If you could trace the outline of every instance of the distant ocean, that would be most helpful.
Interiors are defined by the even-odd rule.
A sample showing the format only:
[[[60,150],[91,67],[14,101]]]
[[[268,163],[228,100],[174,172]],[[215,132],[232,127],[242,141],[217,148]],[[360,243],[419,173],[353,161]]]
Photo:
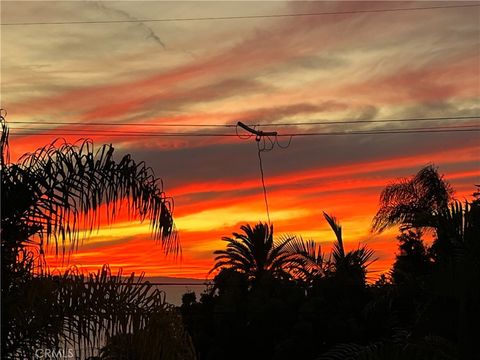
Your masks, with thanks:
[[[186,278],[160,277],[145,277],[144,280],[149,282],[153,284],[155,288],[165,292],[166,296],[166,301],[171,304],[178,306],[182,305],[181,304],[182,295],[188,292],[196,292],[197,300],[200,298],[200,294],[203,293],[207,286],[206,284],[209,280]]]

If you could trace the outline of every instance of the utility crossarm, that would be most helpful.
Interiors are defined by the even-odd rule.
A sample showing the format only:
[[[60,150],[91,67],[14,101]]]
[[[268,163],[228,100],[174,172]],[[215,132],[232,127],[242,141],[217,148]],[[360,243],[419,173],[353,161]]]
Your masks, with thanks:
[[[250,127],[239,121],[237,124],[237,125],[241,127],[247,131],[257,136],[258,139],[258,137],[267,136],[277,136],[277,132],[267,132],[256,130]]]

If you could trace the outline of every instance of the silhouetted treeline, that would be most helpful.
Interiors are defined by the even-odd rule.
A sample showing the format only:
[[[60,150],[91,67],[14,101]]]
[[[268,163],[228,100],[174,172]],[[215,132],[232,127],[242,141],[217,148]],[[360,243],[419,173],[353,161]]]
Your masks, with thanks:
[[[198,297],[193,293],[184,294],[181,309],[185,326],[192,338],[199,360],[248,359],[478,359],[475,342],[478,336],[480,296],[480,201],[478,190],[471,201],[458,202],[453,198],[454,191],[433,166],[426,166],[413,177],[388,185],[382,193],[379,210],[372,223],[372,231],[379,232],[391,226],[399,227],[397,256],[390,272],[384,274],[374,283],[367,283],[366,276],[373,254],[366,247],[345,253],[341,236],[341,228],[334,218],[324,215],[338,238],[329,257],[300,239],[304,246],[293,246],[284,245],[281,251],[274,251],[289,239],[271,240],[273,229],[264,224],[242,228],[245,232],[226,239],[228,249],[217,252],[215,269],[220,269],[214,279],[214,285]],[[422,238],[426,232],[434,241],[428,246]],[[258,266],[279,263],[283,271],[271,266]],[[298,255],[292,257],[291,250]]]

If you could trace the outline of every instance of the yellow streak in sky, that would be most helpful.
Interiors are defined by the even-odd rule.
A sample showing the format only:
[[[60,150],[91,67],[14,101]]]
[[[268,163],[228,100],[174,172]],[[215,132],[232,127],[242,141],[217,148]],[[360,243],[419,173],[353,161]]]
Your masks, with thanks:
[[[182,217],[176,218],[176,223],[179,231],[206,231],[219,229],[237,224],[242,222],[255,223],[261,221],[266,221],[266,215],[264,209],[251,209],[245,206],[233,206],[229,207],[203,211]],[[291,219],[308,215],[309,211],[306,209],[289,209],[287,210],[272,211],[270,215],[272,222]]]

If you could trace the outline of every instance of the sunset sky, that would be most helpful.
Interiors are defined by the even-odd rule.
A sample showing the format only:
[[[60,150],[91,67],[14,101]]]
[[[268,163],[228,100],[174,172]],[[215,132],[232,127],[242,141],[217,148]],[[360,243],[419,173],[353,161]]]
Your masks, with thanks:
[[[166,258],[151,238],[148,225],[121,220],[94,233],[71,257],[70,262],[91,271],[106,263],[126,271],[144,272],[148,275],[205,278],[213,263],[213,251],[224,247],[221,237],[239,229],[240,224],[267,221],[255,140],[231,137],[139,136],[134,133],[152,134],[169,132],[194,134],[209,133],[235,135],[235,128],[207,127],[152,127],[147,124],[235,124],[239,120],[249,124],[296,123],[331,121],[479,116],[480,110],[480,6],[408,11],[362,12],[372,10],[478,4],[474,2],[279,2],[159,2],[147,1],[69,2],[1,2],[1,107],[7,110],[11,131],[11,157],[13,161],[60,136],[72,142],[87,134],[97,145],[112,143],[119,154],[131,153],[137,161],[144,160],[164,182],[165,192],[175,200],[174,216],[183,249],[182,259]],[[336,216],[342,224],[347,247],[356,249],[358,242],[367,243],[379,259],[371,268],[379,273],[388,269],[396,253],[396,228],[379,236],[370,234],[370,222],[376,211],[381,188],[397,178],[412,175],[424,165],[434,163],[455,188],[457,199],[469,198],[480,181],[480,132],[473,132],[317,136],[294,137],[288,149],[276,148],[262,155],[271,217],[276,234],[297,234],[323,243],[327,252],[334,238],[322,216],[323,210]],[[479,124],[477,120],[456,119],[444,121],[285,126],[267,126],[262,129],[290,133],[362,131]],[[181,21],[84,23],[116,20],[205,18]],[[301,14],[330,13],[314,16],[250,18],[254,15]],[[45,24],[27,25],[5,25],[30,22]],[[106,124],[102,126],[80,125],[89,123]],[[279,138],[284,147],[289,138]],[[247,18],[211,19],[242,16]]]

